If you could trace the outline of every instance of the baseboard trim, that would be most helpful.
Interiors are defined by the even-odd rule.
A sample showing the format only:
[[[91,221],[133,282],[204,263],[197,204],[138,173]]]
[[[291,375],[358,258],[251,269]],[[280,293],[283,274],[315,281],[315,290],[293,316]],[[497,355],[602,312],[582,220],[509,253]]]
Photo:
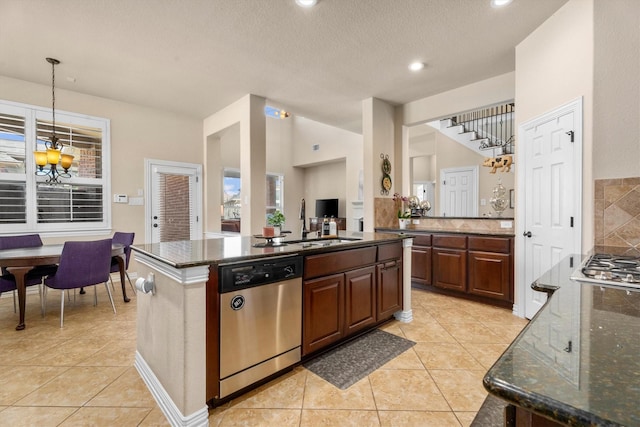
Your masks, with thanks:
[[[147,386],[165,416],[171,425],[177,427],[209,427],[208,416],[208,408],[206,405],[200,410],[187,416],[182,414],[155,375],[139,352],[136,351],[134,366]]]
[[[413,319],[412,310],[402,310],[394,313],[394,317],[399,321],[404,323],[408,323],[412,322]]]

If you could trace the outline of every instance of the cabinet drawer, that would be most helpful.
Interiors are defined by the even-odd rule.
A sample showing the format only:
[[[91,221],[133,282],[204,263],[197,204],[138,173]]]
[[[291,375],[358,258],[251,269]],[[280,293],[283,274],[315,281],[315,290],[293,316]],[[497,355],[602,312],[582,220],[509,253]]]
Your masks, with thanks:
[[[432,235],[430,234],[414,234],[416,235],[411,235],[413,239],[413,246],[431,246],[432,244]]]
[[[402,245],[401,241],[396,243],[378,245],[378,261],[386,261],[386,260],[402,258]]]
[[[486,237],[470,236],[468,242],[469,246],[469,250],[490,252],[503,253],[510,253],[510,248],[511,246],[509,238],[490,237]]]
[[[338,272],[342,272],[368,265],[376,262],[377,246],[368,247],[341,251],[307,256],[304,260],[304,278],[309,278],[328,275]]]
[[[436,247],[456,249],[467,249],[467,236],[463,235],[433,235],[433,246]]]

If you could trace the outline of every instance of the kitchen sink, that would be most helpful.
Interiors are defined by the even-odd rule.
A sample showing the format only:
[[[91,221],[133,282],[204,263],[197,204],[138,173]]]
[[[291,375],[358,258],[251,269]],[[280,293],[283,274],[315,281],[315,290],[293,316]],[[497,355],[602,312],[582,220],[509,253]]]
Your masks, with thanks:
[[[287,241],[287,243],[292,244],[300,244],[303,248],[318,247],[324,247],[347,243],[351,243],[362,240],[357,238],[314,238],[310,239],[303,239],[297,240]]]

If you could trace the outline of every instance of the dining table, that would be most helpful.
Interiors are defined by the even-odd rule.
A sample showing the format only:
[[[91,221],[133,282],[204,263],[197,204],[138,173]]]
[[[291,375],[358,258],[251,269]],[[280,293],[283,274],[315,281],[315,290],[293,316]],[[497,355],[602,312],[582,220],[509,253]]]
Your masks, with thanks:
[[[37,266],[58,264],[63,250],[64,244],[51,244],[42,246],[0,250],[0,266],[5,267],[15,278],[18,293],[19,309],[19,323],[16,327],[16,331],[25,329],[25,318],[26,296],[25,276],[31,269]],[[113,243],[111,255],[118,263],[124,303],[131,301],[126,293],[125,280],[125,245]]]

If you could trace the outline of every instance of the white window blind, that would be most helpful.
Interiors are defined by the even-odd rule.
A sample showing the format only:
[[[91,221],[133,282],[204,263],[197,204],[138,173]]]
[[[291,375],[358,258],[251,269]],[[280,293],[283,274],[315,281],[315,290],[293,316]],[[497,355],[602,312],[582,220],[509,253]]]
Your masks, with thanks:
[[[0,232],[34,232],[55,234],[73,231],[94,231],[110,227],[109,182],[106,178],[109,165],[109,120],[56,111],[56,135],[64,146],[63,151],[75,156],[69,171],[71,178],[61,178],[62,183],[52,185],[46,182],[46,176],[37,176],[33,150],[44,150],[52,134],[51,111],[43,108],[0,101]]]

